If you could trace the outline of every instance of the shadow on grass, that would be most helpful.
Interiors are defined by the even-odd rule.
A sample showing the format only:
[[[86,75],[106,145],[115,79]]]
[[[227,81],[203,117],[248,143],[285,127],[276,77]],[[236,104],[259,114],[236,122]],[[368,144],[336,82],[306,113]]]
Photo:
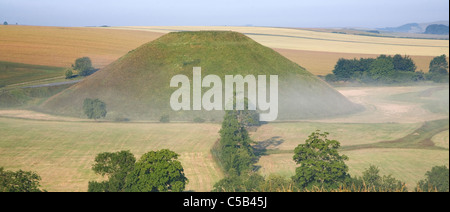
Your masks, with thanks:
[[[443,120],[438,120],[426,122],[418,129],[402,138],[390,141],[382,141],[377,143],[360,145],[346,146],[342,147],[342,150],[347,151],[362,149],[373,148],[397,148],[420,149],[445,150],[449,150],[442,147],[435,146],[431,139],[436,135],[446,130],[449,130],[449,119],[441,119]]]

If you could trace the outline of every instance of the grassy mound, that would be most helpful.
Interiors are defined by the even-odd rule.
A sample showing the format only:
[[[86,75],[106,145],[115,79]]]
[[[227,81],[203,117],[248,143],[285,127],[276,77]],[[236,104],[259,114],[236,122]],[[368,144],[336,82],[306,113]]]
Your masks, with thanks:
[[[202,77],[212,74],[220,76],[224,82],[225,75],[279,75],[279,120],[326,117],[351,113],[361,109],[358,105],[353,104],[327,84],[298,65],[269,48],[263,46],[244,35],[236,32],[214,31],[202,31],[200,32],[184,32],[170,33],[140,47],[130,52],[116,61],[79,83],[51,98],[42,105],[41,110],[62,115],[81,117],[83,100],[87,98],[99,98],[107,104],[109,117],[120,116],[135,120],[157,120],[164,115],[169,115],[171,120],[190,121],[198,117],[207,120],[220,120],[223,116],[223,111],[184,111],[174,112],[170,106],[170,96],[178,88],[170,88],[170,81],[173,76],[180,74],[186,75],[192,80],[192,67],[202,67]]]

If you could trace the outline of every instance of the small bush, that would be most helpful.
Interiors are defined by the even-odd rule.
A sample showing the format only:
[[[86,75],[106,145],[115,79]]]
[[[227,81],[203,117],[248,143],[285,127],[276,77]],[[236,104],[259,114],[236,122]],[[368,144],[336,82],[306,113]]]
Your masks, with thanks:
[[[163,123],[169,123],[170,122],[170,118],[169,115],[163,115],[162,117],[161,115],[160,122]]]
[[[205,123],[206,120],[202,118],[198,117],[193,120],[195,124],[196,123]]]

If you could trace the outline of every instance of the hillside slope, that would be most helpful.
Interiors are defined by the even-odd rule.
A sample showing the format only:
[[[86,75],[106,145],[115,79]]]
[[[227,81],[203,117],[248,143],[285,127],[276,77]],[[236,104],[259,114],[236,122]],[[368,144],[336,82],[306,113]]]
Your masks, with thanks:
[[[88,78],[46,101],[41,107],[42,111],[62,115],[82,117],[82,105],[85,98],[99,98],[107,104],[108,112],[107,118],[112,119],[119,117],[134,120],[157,120],[166,113],[172,120],[191,121],[198,116],[208,120],[214,119],[219,121],[223,116],[223,111],[188,111],[174,112],[170,106],[170,96],[178,88],[170,88],[170,81],[173,76],[180,74],[187,75],[191,81],[193,67],[202,67],[202,77],[212,74],[220,76],[224,82],[224,75],[279,75],[279,109],[278,120],[286,120],[325,117],[351,113],[360,110],[360,106],[354,104],[327,84],[298,65],[282,56],[273,50],[263,46],[244,35],[236,32],[203,31],[199,32],[182,32],[170,33],[154,41],[143,45],[127,54]]]

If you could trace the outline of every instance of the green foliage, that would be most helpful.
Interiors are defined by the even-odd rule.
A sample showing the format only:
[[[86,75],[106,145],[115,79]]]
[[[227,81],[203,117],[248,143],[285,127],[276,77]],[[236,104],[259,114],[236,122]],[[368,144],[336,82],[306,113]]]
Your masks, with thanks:
[[[238,119],[240,112],[236,111],[226,111],[226,114],[224,118],[220,132],[220,137],[218,153],[218,159],[224,169],[225,172],[231,175],[236,175],[238,176],[244,173],[252,170],[255,157],[252,147],[249,145],[254,142],[250,138],[248,132],[245,127]]]
[[[41,177],[33,172],[27,172],[20,170],[15,172],[11,171],[5,171],[3,167],[0,167],[0,192],[43,192],[39,189]]]
[[[435,82],[442,83],[448,83],[449,81],[449,74],[448,70],[449,68],[447,59],[445,54],[434,58],[433,59],[430,63],[429,68],[429,72],[426,76],[427,79]]]
[[[439,56],[434,58],[433,59],[430,63],[429,68],[429,72],[431,73],[444,74],[448,74],[448,68],[449,68],[448,64],[445,53],[444,55]]]
[[[445,192],[449,192],[449,170],[450,169],[445,166],[434,166],[431,171],[429,171],[425,174],[426,178],[425,179],[418,182],[417,186],[416,191],[420,189],[420,190],[425,192],[432,191]]]
[[[164,115],[160,117],[160,122],[163,123],[169,123],[170,122],[170,118],[169,115]]]
[[[328,74],[325,76],[325,80],[328,82],[334,82],[339,81],[336,75],[334,74]]]
[[[264,184],[264,177],[258,174],[254,173],[251,173],[239,176],[235,175],[229,176],[221,180],[214,185],[213,192],[258,192],[262,191],[260,186]]]
[[[3,25],[8,25],[8,22],[6,21],[4,21]]]
[[[73,73],[72,69],[67,69],[65,72],[65,78],[68,79],[72,78],[73,77]]]
[[[372,165],[363,172],[362,178],[356,178],[352,186],[357,188],[359,190],[374,192],[406,192],[408,191],[405,183],[400,181],[389,175],[380,176],[378,167]]]
[[[261,184],[261,191],[266,192],[279,192],[294,191],[298,191],[298,189],[293,186],[294,184],[292,180],[293,179],[286,178],[282,176],[272,174],[268,176],[265,180],[263,184]]]
[[[79,71],[79,75],[82,76],[88,76],[94,73],[95,71],[95,70],[92,65],[91,59],[88,57],[84,57],[76,59],[75,64],[72,65],[72,68]]]
[[[344,161],[348,160],[348,157],[344,155],[339,155],[338,150],[340,147],[340,143],[335,140],[331,140],[327,139],[328,133],[320,133],[320,131],[316,131],[310,135],[305,144],[301,144],[295,148],[294,161],[300,166],[297,167],[295,176],[293,176],[293,180],[299,188],[311,188],[315,186],[327,188],[337,188],[349,177],[348,173],[348,167]]]
[[[425,80],[425,76],[423,72],[416,72],[417,67],[413,61],[409,56],[403,56],[396,54],[398,55],[392,56],[381,55],[375,59],[368,58],[354,59],[350,60],[341,58],[337,63],[333,71],[333,74],[326,75],[325,80],[329,82],[344,81],[350,81],[366,83],[400,83],[415,82]]]
[[[370,70],[369,68],[368,75],[370,76],[371,80],[378,82],[392,83],[393,80],[391,76],[394,72],[394,66],[392,57],[387,57],[383,55],[378,58],[370,65]]]
[[[107,113],[106,106],[106,104],[98,99],[90,99],[88,98],[84,100],[83,107],[84,114],[90,119],[94,119],[96,120],[105,117]]]
[[[128,151],[120,151],[122,152],[111,153],[107,152],[98,154],[95,159],[95,163],[91,169],[97,174],[108,177],[108,180],[103,182],[89,182],[88,189],[89,192],[121,192],[125,191],[125,187],[126,179],[127,175],[133,170],[136,160],[133,154]]]
[[[413,61],[409,56],[406,56],[402,57],[402,56],[398,54],[393,57],[393,62],[394,68],[396,71],[415,72],[417,68],[417,67]]]
[[[169,150],[164,149],[159,151],[152,151],[144,154],[136,164],[134,169],[128,176],[126,182],[126,190],[130,192],[166,192],[170,191],[177,192],[182,192],[189,180],[185,177],[184,170],[181,164],[178,160],[179,155]]]

